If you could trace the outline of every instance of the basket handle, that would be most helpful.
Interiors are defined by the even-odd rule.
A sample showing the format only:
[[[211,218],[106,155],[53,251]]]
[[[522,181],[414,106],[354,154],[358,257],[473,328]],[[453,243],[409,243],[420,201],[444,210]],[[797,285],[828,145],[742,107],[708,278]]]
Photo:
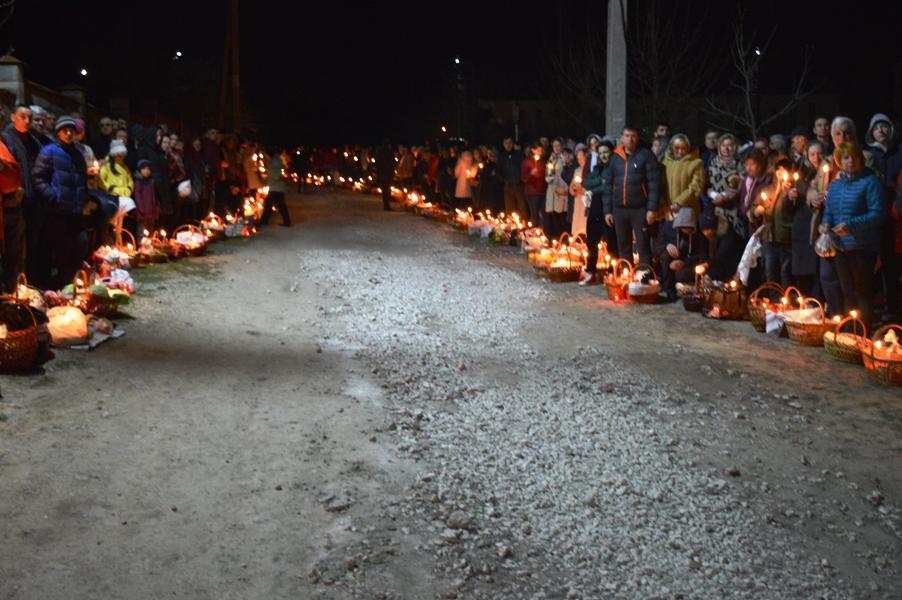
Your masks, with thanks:
[[[814,297],[810,297],[806,298],[800,295],[800,307],[804,308],[807,304],[812,303],[816,304],[820,311],[822,325],[826,323],[825,316],[825,312],[822,303]]]
[[[783,296],[789,300],[791,300],[791,293],[795,293],[798,299],[804,300],[804,296],[798,288],[794,286],[790,286],[785,288]]]
[[[877,330],[872,337],[872,341],[876,343],[883,340],[883,336],[891,330],[895,330],[899,333],[898,338],[902,341],[902,326],[893,324],[889,324],[891,325],[886,325]]]
[[[655,281],[657,281],[657,276],[656,272],[652,266],[651,264],[645,263],[641,263],[637,264],[633,272],[641,270],[641,268],[646,267],[652,272]]]
[[[620,258],[615,260],[613,264],[613,273],[615,278],[619,278],[620,266],[622,262],[628,270],[628,276],[629,280],[632,280],[633,272],[634,271],[632,263],[628,259]]]
[[[857,335],[857,326],[860,325],[862,332],[861,337],[866,338],[866,327],[860,319],[851,315],[849,315],[836,322],[834,329],[834,334],[838,335],[845,324],[852,321],[853,327],[853,335]]]
[[[16,284],[14,292],[14,298],[17,302],[19,299],[19,291],[23,286],[27,288],[28,284],[26,275],[24,272],[20,272],[17,277]]]
[[[194,225],[190,223],[185,223],[176,228],[172,233],[172,238],[174,239],[177,233],[182,231],[187,230],[193,233],[196,232],[200,232],[200,230]]]
[[[76,273],[73,279],[73,299],[76,299],[80,286],[82,290],[87,291],[89,284],[89,276],[86,270],[82,269]],[[82,275],[85,279],[81,280]]]
[[[772,290],[778,292],[781,297],[785,294],[786,290],[779,284],[775,282],[766,282],[761,285],[750,295],[749,300],[751,302],[757,302],[759,293],[768,290]]]
[[[135,237],[129,230],[122,228],[117,233],[116,246],[119,248],[125,247],[127,244],[131,244],[134,249],[138,248],[137,247],[137,242]],[[128,242],[124,242],[123,237],[123,233],[126,234],[130,241]]]

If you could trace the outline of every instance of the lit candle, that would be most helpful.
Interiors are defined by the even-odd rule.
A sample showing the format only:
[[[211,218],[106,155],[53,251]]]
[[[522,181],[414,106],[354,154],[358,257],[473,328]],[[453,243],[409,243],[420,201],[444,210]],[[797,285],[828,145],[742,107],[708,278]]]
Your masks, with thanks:
[[[825,161],[822,168],[823,176],[823,182],[822,190],[825,194],[829,186],[830,172],[830,167],[829,163]]]

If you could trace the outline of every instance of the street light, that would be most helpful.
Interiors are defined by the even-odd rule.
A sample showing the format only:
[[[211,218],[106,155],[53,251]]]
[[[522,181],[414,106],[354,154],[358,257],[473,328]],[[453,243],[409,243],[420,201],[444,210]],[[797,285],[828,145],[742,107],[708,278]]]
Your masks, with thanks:
[[[88,72],[86,68],[83,68],[79,71],[81,76],[86,77],[88,74]]]
[[[182,52],[179,50],[177,50],[174,55],[173,60],[177,61],[178,60],[182,57]]]
[[[455,56],[454,59],[454,64],[456,65],[460,65],[461,61],[459,56]]]
[[[447,133],[447,127],[444,125],[441,126],[441,130],[443,133]]]

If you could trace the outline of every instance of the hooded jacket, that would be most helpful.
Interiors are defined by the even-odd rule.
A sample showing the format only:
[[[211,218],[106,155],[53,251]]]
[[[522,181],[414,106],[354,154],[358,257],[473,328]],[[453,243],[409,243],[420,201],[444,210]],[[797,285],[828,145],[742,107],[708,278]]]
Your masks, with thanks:
[[[654,154],[648,148],[639,148],[628,157],[622,143],[612,154],[608,165],[603,198],[605,214],[612,214],[614,207],[637,209],[642,208],[647,211],[658,212],[660,189],[660,175],[659,164]]]
[[[832,182],[827,193],[822,223],[832,228],[844,222],[848,227],[849,235],[839,237],[840,244],[844,250],[858,249],[879,252],[881,237],[881,227],[886,214],[884,195],[879,181],[872,171],[865,167],[850,176],[842,175]]]
[[[683,208],[687,207],[692,209],[697,220],[701,209],[700,197],[705,187],[705,179],[703,161],[699,158],[697,148],[682,158],[675,158],[668,147],[668,151],[662,163],[664,173],[659,214],[659,218],[669,221],[673,219],[673,215],[669,209],[670,205],[677,205]],[[671,147],[674,139],[680,139],[679,134],[671,139]]]
[[[893,189],[895,184],[896,177],[902,164],[902,156],[895,142],[895,131],[894,124],[886,114],[876,113],[871,119],[865,138],[867,146],[866,150],[872,154],[876,169],[876,174],[884,184],[886,188]],[[890,145],[884,146],[875,142],[872,134],[875,125],[880,122],[887,122],[890,126]],[[888,194],[889,199],[892,194]]]
[[[133,192],[134,186],[132,176],[127,164],[117,165],[113,157],[108,157],[108,160],[104,162],[100,169],[99,175],[101,186],[105,192],[118,196],[131,197]]]
[[[32,173],[33,184],[36,194],[51,211],[64,214],[81,214],[88,203],[87,175],[86,164],[82,155],[74,144],[64,144],[58,140],[42,148],[35,161]]]

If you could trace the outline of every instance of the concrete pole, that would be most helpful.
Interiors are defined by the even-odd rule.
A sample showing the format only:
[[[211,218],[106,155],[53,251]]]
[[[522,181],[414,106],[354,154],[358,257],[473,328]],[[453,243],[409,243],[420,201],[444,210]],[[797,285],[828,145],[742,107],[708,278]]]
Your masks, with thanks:
[[[627,50],[624,29],[627,17],[626,10],[627,0],[608,0],[608,22],[607,45],[605,134],[619,140],[622,128],[626,125],[627,71]]]

